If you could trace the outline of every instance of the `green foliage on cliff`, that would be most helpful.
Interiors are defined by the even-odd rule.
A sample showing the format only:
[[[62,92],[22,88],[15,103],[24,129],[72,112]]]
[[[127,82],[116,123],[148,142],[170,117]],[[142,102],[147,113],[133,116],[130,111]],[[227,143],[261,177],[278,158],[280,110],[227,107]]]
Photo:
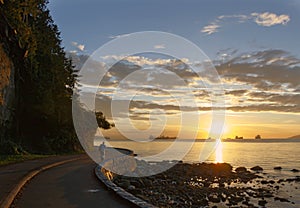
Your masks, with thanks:
[[[72,96],[73,90],[77,77],[71,61],[65,57],[65,53],[61,45],[60,34],[57,27],[54,23],[47,8],[47,0],[5,0],[0,2],[0,8],[1,16],[7,25],[3,34],[10,37],[1,37],[1,41],[8,45],[8,50],[16,69],[15,76],[15,92],[16,98],[13,124],[10,128],[9,134],[0,140],[6,144],[16,144],[31,152],[58,153],[80,150],[80,146],[77,140],[72,121]],[[14,56],[16,51],[20,52],[21,56]],[[109,124],[103,121],[105,125],[104,128],[109,128]],[[0,153],[5,151],[5,148],[0,148]],[[6,143],[9,137],[11,142]]]

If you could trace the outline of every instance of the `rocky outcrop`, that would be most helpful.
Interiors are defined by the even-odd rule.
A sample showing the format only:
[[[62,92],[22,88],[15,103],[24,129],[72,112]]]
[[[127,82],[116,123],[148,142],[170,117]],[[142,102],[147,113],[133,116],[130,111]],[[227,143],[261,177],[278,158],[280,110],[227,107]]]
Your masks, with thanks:
[[[6,133],[3,129],[7,129],[11,124],[14,108],[15,89],[14,74],[15,73],[14,66],[13,62],[10,59],[4,49],[2,44],[0,44],[0,123],[1,133],[0,137],[4,137]]]
[[[12,130],[15,121],[15,116],[17,107],[16,104],[17,103],[15,98],[18,97],[17,87],[18,83],[17,77],[19,77],[19,70],[24,64],[24,55],[26,52],[25,50],[20,48],[18,39],[16,37],[17,32],[11,27],[6,18],[2,13],[0,9],[0,142],[3,142],[3,138],[8,138],[9,131],[16,133],[15,130],[17,129]]]
[[[250,169],[253,171],[259,172],[264,170],[263,169],[263,168],[259,166],[255,166]]]

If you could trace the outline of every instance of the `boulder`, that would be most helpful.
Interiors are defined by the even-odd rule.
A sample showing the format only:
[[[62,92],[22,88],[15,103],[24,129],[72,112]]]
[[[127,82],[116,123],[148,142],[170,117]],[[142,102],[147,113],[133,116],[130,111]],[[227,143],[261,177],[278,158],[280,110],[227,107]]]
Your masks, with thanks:
[[[208,196],[209,201],[213,202],[214,203],[220,203],[221,199],[216,195],[214,194],[212,194]]]
[[[263,171],[263,168],[259,166],[255,166],[250,169],[253,171]]]
[[[247,168],[243,167],[239,167],[235,169],[235,172],[239,173],[243,173],[247,172]]]
[[[135,190],[136,189],[135,186],[131,185],[129,185],[128,188],[129,192],[131,190]]]
[[[258,203],[259,205],[264,207],[267,203],[267,201],[265,200],[259,200]]]

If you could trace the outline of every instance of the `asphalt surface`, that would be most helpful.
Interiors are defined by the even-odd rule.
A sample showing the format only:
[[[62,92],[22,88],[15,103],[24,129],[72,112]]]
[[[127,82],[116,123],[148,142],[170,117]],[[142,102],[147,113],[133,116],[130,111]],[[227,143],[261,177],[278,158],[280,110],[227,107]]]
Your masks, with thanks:
[[[13,207],[22,208],[65,208],[95,208],[93,207],[102,208],[100,207],[109,208],[121,208],[136,207],[118,196],[112,191],[107,189],[105,185],[100,182],[94,175],[94,169],[96,165],[93,161],[86,157],[85,157],[78,160],[55,167],[41,173],[35,177],[25,186],[20,195],[16,200]]]
[[[17,185],[20,181],[26,177],[30,172],[55,163],[72,159],[78,159],[82,157],[86,157],[86,156],[82,154],[83,155],[74,155],[56,156],[52,156],[40,159],[28,160],[23,162],[1,166],[0,167],[0,207],[2,206],[2,202],[8,197],[11,192]]]

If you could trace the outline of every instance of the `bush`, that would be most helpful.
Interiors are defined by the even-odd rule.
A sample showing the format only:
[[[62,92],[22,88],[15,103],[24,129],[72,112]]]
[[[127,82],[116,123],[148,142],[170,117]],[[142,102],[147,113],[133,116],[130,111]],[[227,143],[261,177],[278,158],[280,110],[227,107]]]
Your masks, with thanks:
[[[22,146],[10,140],[5,140],[0,143],[0,154],[3,155],[16,155],[27,154],[27,153],[22,147]]]

